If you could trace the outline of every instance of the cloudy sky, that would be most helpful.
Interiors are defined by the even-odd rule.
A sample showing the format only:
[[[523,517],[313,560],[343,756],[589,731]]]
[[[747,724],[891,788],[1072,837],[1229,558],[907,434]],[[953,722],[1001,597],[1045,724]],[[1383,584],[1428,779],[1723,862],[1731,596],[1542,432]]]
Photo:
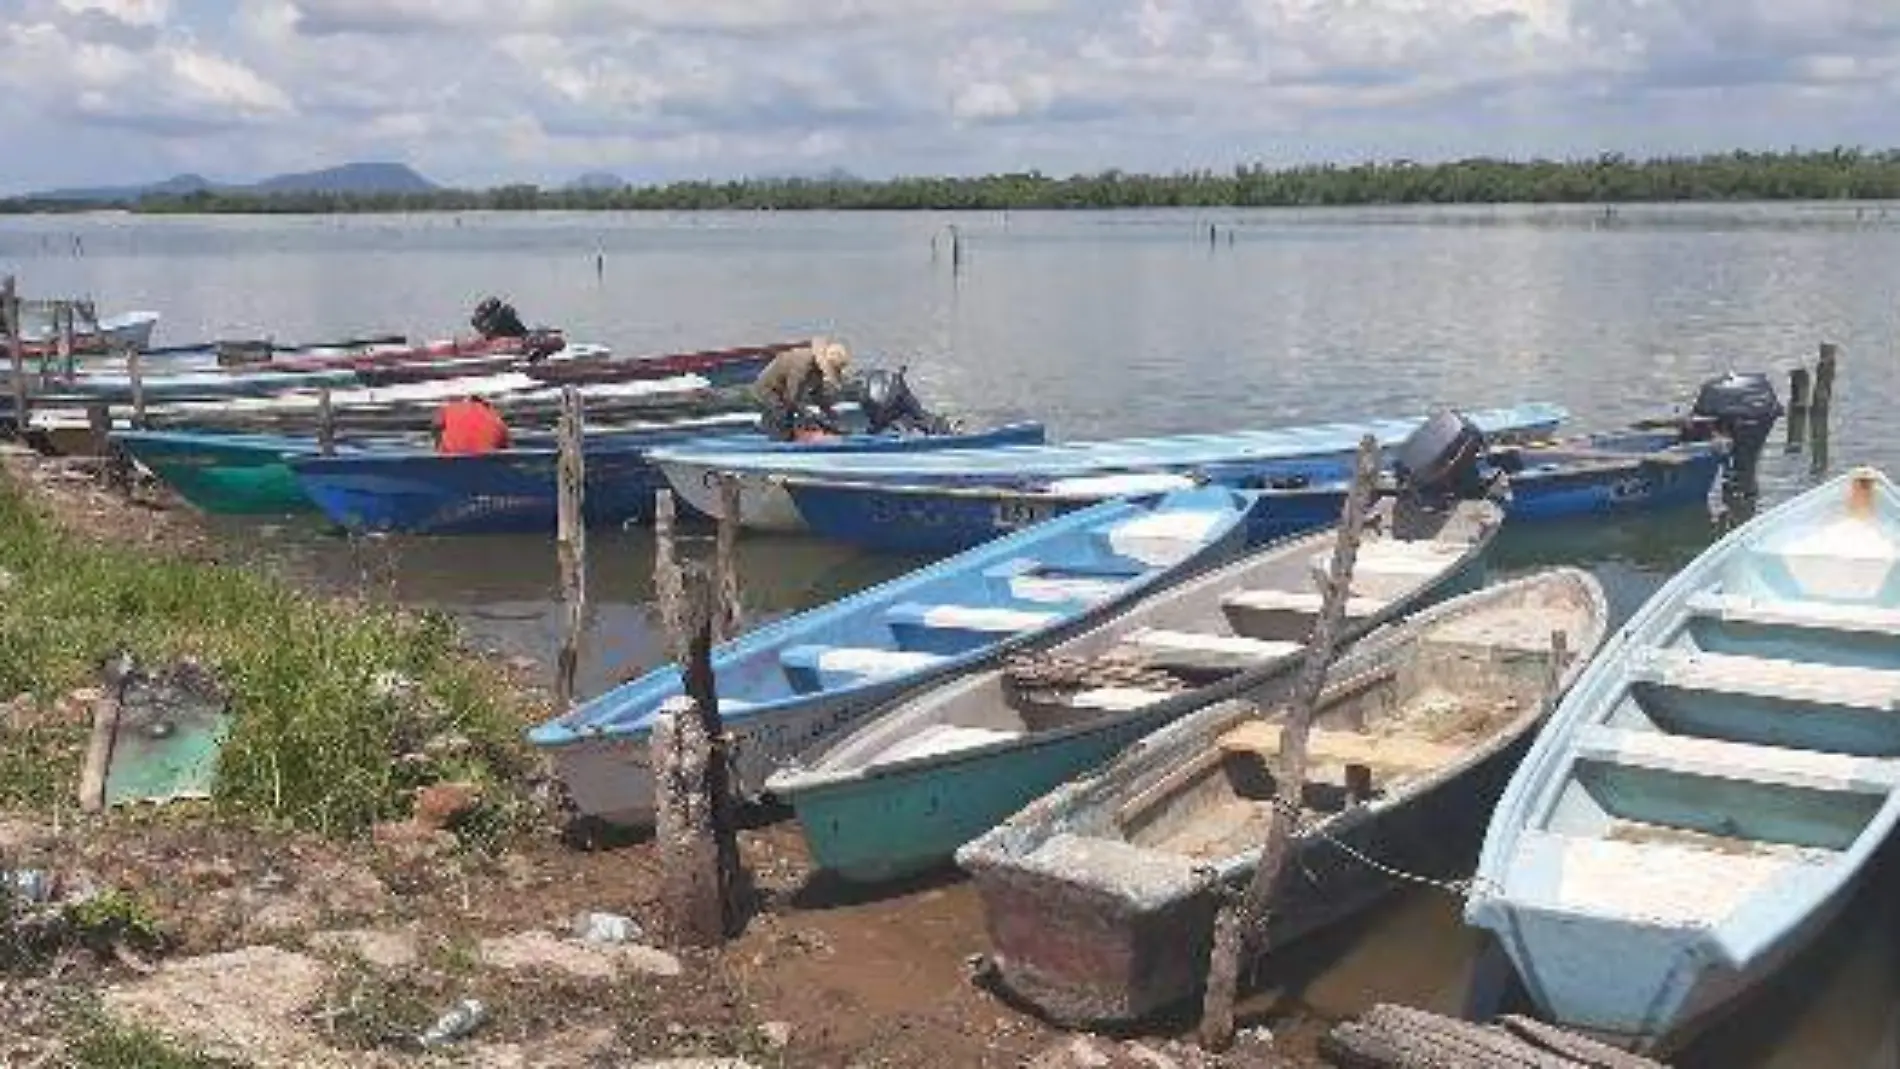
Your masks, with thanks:
[[[1676,151],[1900,142],[1900,0],[0,0],[0,187],[10,192],[59,184],[150,180],[186,170],[236,180],[360,159],[400,160],[447,184],[560,183],[586,170],[609,170],[636,180],[849,170],[861,174],[1220,167],[1250,161]]]

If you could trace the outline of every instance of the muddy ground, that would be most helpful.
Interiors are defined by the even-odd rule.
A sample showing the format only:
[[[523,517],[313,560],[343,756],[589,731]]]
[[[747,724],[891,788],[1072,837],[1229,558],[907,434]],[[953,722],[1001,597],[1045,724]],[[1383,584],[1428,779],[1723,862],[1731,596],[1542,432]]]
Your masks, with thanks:
[[[140,1064],[81,1049],[85,1026],[149,1028],[178,1047],[256,1065],[382,1065],[441,1059],[489,1066],[608,1066],[671,1058],[729,1058],[760,1066],[1213,1065],[1167,1031],[1126,1042],[1071,1038],[972,982],[972,961],[986,949],[981,910],[972,889],[953,874],[869,896],[849,896],[813,877],[794,824],[768,821],[742,833],[742,853],[759,889],[759,909],[740,937],[718,951],[669,953],[645,946],[659,929],[657,859],[649,842],[583,849],[564,839],[554,821],[486,853],[425,832],[353,844],[217,821],[203,806],[182,804],[99,819],[69,813],[0,813],[0,867],[46,869],[73,883],[123,890],[156,932],[124,932],[108,946],[61,945],[26,968],[0,972],[0,1015],[15,1025],[0,1041],[0,1065]],[[74,533],[212,561],[227,555],[186,510],[148,486],[128,498],[67,467],[9,453],[5,465]],[[1256,1019],[1244,1042],[1217,1064],[1310,1066],[1317,1022]],[[427,1053],[416,1051],[414,1035],[463,998],[480,999],[487,1017],[469,1038]],[[630,944],[596,945],[572,938],[575,916],[592,910],[632,917],[639,930]]]

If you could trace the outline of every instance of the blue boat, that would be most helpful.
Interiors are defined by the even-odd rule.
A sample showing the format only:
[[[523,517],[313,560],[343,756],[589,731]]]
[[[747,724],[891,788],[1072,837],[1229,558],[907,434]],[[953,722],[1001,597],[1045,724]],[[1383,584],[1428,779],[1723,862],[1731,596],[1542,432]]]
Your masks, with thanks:
[[[1262,491],[1266,505],[1254,516],[1250,538],[1256,545],[1335,523],[1344,503],[1348,461],[1328,456],[1301,460],[1207,466],[1190,474],[1133,474],[1050,480],[1027,485],[979,486],[933,485],[909,486],[816,477],[789,477],[779,480],[810,532],[872,550],[913,553],[952,553],[1009,532],[1114,496],[1160,492],[1202,480]],[[1558,442],[1500,446],[1489,451],[1486,469],[1508,476],[1507,516],[1515,522],[1583,517],[1663,508],[1706,499],[1725,462],[1728,445],[1723,440],[1684,441],[1674,432],[1618,432]]]
[[[1864,467],[1832,480],[1734,530],[1661,588],[1589,665],[1535,742],[1493,813],[1465,917],[1493,934],[1539,1007],[1557,1023],[1661,1054],[1686,1041],[1810,942],[1839,911],[1900,813],[1900,494],[1883,474]]]
[[[1195,434],[1004,448],[952,449],[926,455],[818,457],[749,451],[729,444],[713,449],[686,447],[656,451],[653,458],[676,491],[692,506],[708,516],[719,516],[717,476],[735,476],[741,487],[744,526],[754,529],[796,531],[806,529],[801,513],[778,483],[787,476],[896,485],[1038,487],[1054,480],[1136,473],[1180,473],[1215,464],[1242,464],[1278,468],[1290,461],[1333,459],[1337,471],[1348,470],[1360,441],[1368,435],[1387,443],[1400,441],[1420,427],[1422,419],[1377,420],[1215,434]],[[1549,435],[1568,414],[1560,406],[1535,403],[1468,414],[1471,421],[1485,434],[1501,441]]]
[[[878,711],[833,745],[803,756],[767,781],[767,793],[794,806],[812,858],[822,868],[852,880],[881,882],[947,864],[956,850],[1051,789],[1109,760],[1130,743],[1195,710],[1261,688],[1297,664],[1320,606],[1312,572],[1330,563],[1336,528],[1281,542],[1131,603],[1108,619],[1017,663],[951,680]],[[1447,509],[1425,509],[1408,500],[1381,501],[1358,554],[1345,633],[1348,640],[1445,596],[1482,586],[1485,554],[1503,520],[1491,502],[1461,502]],[[1129,662],[1143,666],[1137,679],[1124,670]]]
[[[537,448],[515,448],[477,456],[440,455],[431,451],[365,451],[329,456],[302,454],[286,459],[306,495],[333,523],[350,530],[442,535],[553,530],[557,513],[557,449],[544,445]],[[605,431],[589,436],[584,447],[584,519],[593,526],[651,521],[655,494],[668,485],[647,459],[650,449],[690,441],[698,448],[708,447],[708,429],[702,422],[679,425]],[[1041,423],[1022,423],[959,435],[921,436],[858,434],[824,442],[782,443],[761,440],[752,416],[730,426],[731,435],[749,449],[834,454],[940,449],[976,443],[1034,442],[1045,435]]]
[[[1127,601],[1223,561],[1236,550],[1253,495],[1217,488],[1199,488],[1141,502],[1112,500],[927,567],[829,605],[774,622],[714,650],[713,663],[726,728],[737,738],[736,779],[746,794],[755,794],[778,765],[839,731],[879,703],[1037,642],[1051,641],[1110,614]],[[550,753],[581,812],[615,823],[646,824],[653,819],[653,780],[648,758],[648,730],[663,705],[683,692],[678,672],[669,664],[534,729],[529,739]]]

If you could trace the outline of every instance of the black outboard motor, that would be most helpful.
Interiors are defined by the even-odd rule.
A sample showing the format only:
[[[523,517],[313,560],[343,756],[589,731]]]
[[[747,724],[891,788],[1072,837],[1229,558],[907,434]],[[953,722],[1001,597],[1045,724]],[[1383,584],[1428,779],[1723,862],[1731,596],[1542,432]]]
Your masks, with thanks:
[[[1461,413],[1446,409],[1433,414],[1397,448],[1394,466],[1401,488],[1423,503],[1441,504],[1458,499],[1484,495],[1485,487],[1481,467],[1487,448],[1483,432]]]
[[[908,386],[904,370],[872,369],[864,373],[857,392],[869,433],[878,433],[894,428],[915,430],[925,434],[941,434],[950,431],[948,421],[927,411]]]
[[[490,295],[479,303],[471,320],[471,325],[484,339],[523,338],[529,333],[522,322],[513,306]]]
[[[1700,389],[1691,414],[1696,420],[1709,423],[1732,442],[1728,479],[1732,485],[1747,488],[1754,487],[1757,462],[1773,427],[1784,411],[1771,380],[1764,373],[1730,373],[1706,381]]]

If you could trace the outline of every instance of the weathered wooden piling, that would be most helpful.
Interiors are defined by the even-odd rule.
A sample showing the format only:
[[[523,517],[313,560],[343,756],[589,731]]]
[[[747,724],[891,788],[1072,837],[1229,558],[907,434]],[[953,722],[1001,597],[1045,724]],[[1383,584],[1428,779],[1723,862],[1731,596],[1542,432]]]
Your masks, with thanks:
[[[1786,408],[1786,440],[1784,452],[1794,455],[1802,451],[1808,436],[1807,427],[1810,403],[1811,371],[1804,365],[1797,365],[1789,370],[1789,398]]]
[[[658,716],[650,737],[656,789],[656,835],[664,878],[661,898],[667,937],[676,947],[716,947],[744,924],[744,882],[736,842],[736,809],[730,776],[730,747],[719,710],[711,659],[716,595],[702,572],[689,585],[681,634],[674,640],[687,651],[682,664],[686,695],[668,701]]]
[[[146,402],[143,378],[143,361],[141,349],[135,345],[127,348],[127,365],[131,391],[132,409],[132,428],[143,429],[147,423]]]
[[[86,405],[90,451],[93,456],[105,457],[109,454],[112,423],[108,405],[102,401],[94,401]]]
[[[324,387],[319,390],[317,405],[317,440],[320,454],[325,456],[334,455],[336,446],[336,432],[334,406],[330,388]]]
[[[654,570],[655,600],[664,633],[668,641],[669,659],[683,663],[685,657],[684,636],[684,586],[675,539],[676,507],[673,491],[668,487],[656,492],[654,532],[655,544],[655,565]]]
[[[61,375],[71,378],[76,372],[75,308],[74,303],[62,300],[54,303],[54,349],[55,363]],[[44,381],[46,365],[42,362],[42,377]]]
[[[1320,1054],[1340,1069],[1552,1069],[1662,1069],[1662,1064],[1524,1017],[1507,1016],[1490,1025],[1460,1021],[1404,1006],[1379,1004],[1356,1019],[1338,1024],[1320,1040]]]
[[[1368,435],[1360,444],[1354,479],[1348,494],[1328,573],[1322,580],[1322,603],[1287,707],[1275,780],[1276,800],[1257,867],[1243,895],[1226,897],[1217,916],[1200,1028],[1202,1047],[1219,1052],[1231,1045],[1234,1032],[1233,1010],[1242,963],[1265,949],[1265,932],[1274,890],[1291,854],[1293,828],[1305,781],[1309,733],[1336,649],[1362,536],[1379,475],[1381,451],[1376,440]]]
[[[8,275],[0,285],[0,317],[4,317],[4,326],[12,373],[13,413],[17,435],[24,437],[29,421],[28,385],[20,319],[20,301],[17,293],[15,277]]]
[[[740,583],[738,573],[736,545],[742,518],[741,488],[736,476],[726,475],[720,477],[721,516],[718,520],[715,561],[715,572],[717,591],[717,606],[715,635],[718,641],[730,640],[742,630],[743,625]]]
[[[557,543],[564,614],[564,633],[556,664],[556,706],[563,711],[574,705],[580,650],[586,619],[584,491],[584,408],[578,389],[570,386],[562,390],[558,436],[557,483]]]
[[[1814,372],[1813,391],[1810,400],[1809,408],[1811,416],[1816,417],[1816,422],[1823,424],[1831,407],[1838,356],[1838,346],[1834,343],[1824,342],[1820,344]]]

